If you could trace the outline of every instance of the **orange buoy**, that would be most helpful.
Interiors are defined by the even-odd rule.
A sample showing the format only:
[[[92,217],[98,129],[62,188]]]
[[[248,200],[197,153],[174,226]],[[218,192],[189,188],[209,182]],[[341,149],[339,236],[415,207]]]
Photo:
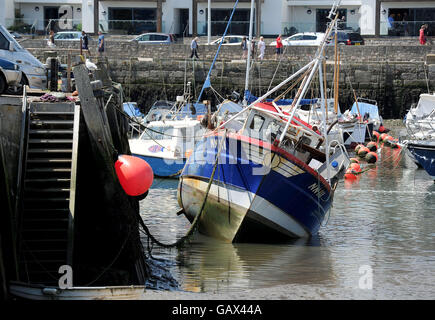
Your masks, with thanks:
[[[365,146],[361,147],[358,151],[358,156],[362,158],[364,158],[367,153],[371,151],[366,147]]]
[[[377,146],[376,142],[371,141],[373,142],[368,142],[367,147],[370,151],[375,151],[377,150]]]
[[[385,128],[382,124],[378,129],[378,130],[380,133],[384,133],[385,132]]]
[[[371,152],[373,151],[366,153],[365,160],[369,163],[374,163],[378,160],[378,156],[377,156],[376,152]]]
[[[356,158],[350,158],[350,163],[359,163],[359,160]]]
[[[356,155],[361,147],[365,147],[363,146],[365,145],[359,144],[355,147],[355,151]]]
[[[373,131],[372,134],[372,140],[378,142],[380,137],[380,135],[377,131]]]
[[[153,173],[152,169],[148,163],[144,160],[138,157],[127,155],[119,155],[118,159],[115,163],[115,169],[120,183],[122,187],[127,194],[131,196],[140,196],[146,193],[151,186],[153,182]]]
[[[351,168],[348,168],[345,173],[344,178],[347,180],[353,180],[357,179],[357,177],[354,172]]]
[[[380,136],[380,141],[384,141],[385,139],[388,135],[386,133],[382,133]]]
[[[356,173],[360,173],[361,172],[361,168],[359,164],[357,163],[351,163],[349,167],[352,170]]]

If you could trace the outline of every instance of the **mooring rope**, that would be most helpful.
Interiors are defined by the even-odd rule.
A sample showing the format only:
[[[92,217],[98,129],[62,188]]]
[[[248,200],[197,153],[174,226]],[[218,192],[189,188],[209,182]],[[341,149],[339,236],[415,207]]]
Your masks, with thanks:
[[[204,213],[205,206],[211,186],[211,185],[214,180],[214,175],[216,171],[218,164],[223,145],[225,144],[227,131],[225,129],[225,133],[223,136],[217,152],[215,161],[209,182],[206,189],[205,194],[200,210],[194,219],[188,232],[181,238],[175,242],[170,244],[166,244],[161,242],[152,235],[139,213],[137,212],[139,222],[143,229],[143,231],[149,238],[154,243],[160,246],[165,248],[180,247],[193,236],[195,232],[198,228],[200,219]]]

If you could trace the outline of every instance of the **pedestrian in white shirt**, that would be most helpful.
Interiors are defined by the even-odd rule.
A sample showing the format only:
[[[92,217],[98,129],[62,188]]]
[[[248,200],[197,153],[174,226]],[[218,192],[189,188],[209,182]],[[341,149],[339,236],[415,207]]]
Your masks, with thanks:
[[[259,56],[260,60],[263,60],[264,58],[266,46],[264,40],[265,39],[261,36],[259,41],[258,44],[258,50],[260,51],[260,55]]]

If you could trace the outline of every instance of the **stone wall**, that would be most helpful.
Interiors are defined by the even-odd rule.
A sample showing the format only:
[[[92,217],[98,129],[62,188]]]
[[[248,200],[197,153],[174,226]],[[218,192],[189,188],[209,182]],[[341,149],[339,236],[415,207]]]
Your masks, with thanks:
[[[381,115],[385,118],[402,118],[412,102],[417,102],[420,92],[435,91],[435,65],[424,64],[427,55],[435,52],[435,46],[408,45],[396,45],[340,46],[340,103],[342,111],[353,103],[354,95],[375,100],[379,103]],[[206,77],[217,47],[204,45],[199,48],[200,60],[193,62],[190,58],[190,49],[188,45],[143,45],[126,41],[111,42],[107,41],[106,52],[112,79],[124,85],[126,95],[130,100],[135,101],[146,110],[157,99],[175,100],[176,95],[182,95],[185,80],[190,81],[193,85],[196,98]],[[286,47],[281,63],[274,60],[274,47],[267,46],[266,59],[261,62],[255,60],[251,70],[250,89],[256,95],[264,94],[270,86],[278,83],[310,61],[316,51],[316,47]],[[244,92],[246,64],[241,58],[241,48],[227,46],[222,49],[211,76],[212,85],[216,92],[208,89],[204,98],[216,101],[219,94],[225,97],[233,91]],[[45,55],[44,43],[37,40],[29,40],[22,44],[40,59],[44,60]],[[76,49],[79,44],[57,43],[56,49],[64,64],[67,52],[72,49]],[[332,80],[334,48],[327,48],[327,79],[329,88]],[[318,84],[306,96],[319,96]]]

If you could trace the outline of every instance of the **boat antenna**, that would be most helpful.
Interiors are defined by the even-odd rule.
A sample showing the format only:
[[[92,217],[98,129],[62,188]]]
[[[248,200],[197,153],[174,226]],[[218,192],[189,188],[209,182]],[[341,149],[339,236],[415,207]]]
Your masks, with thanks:
[[[251,0],[250,22],[249,29],[248,53],[246,67],[245,88],[243,98],[243,106],[247,107],[247,103],[246,94],[248,90],[249,86],[249,80],[251,56],[252,48],[250,47],[254,44],[252,42],[253,34],[253,28],[254,8],[254,1],[256,0]]]

